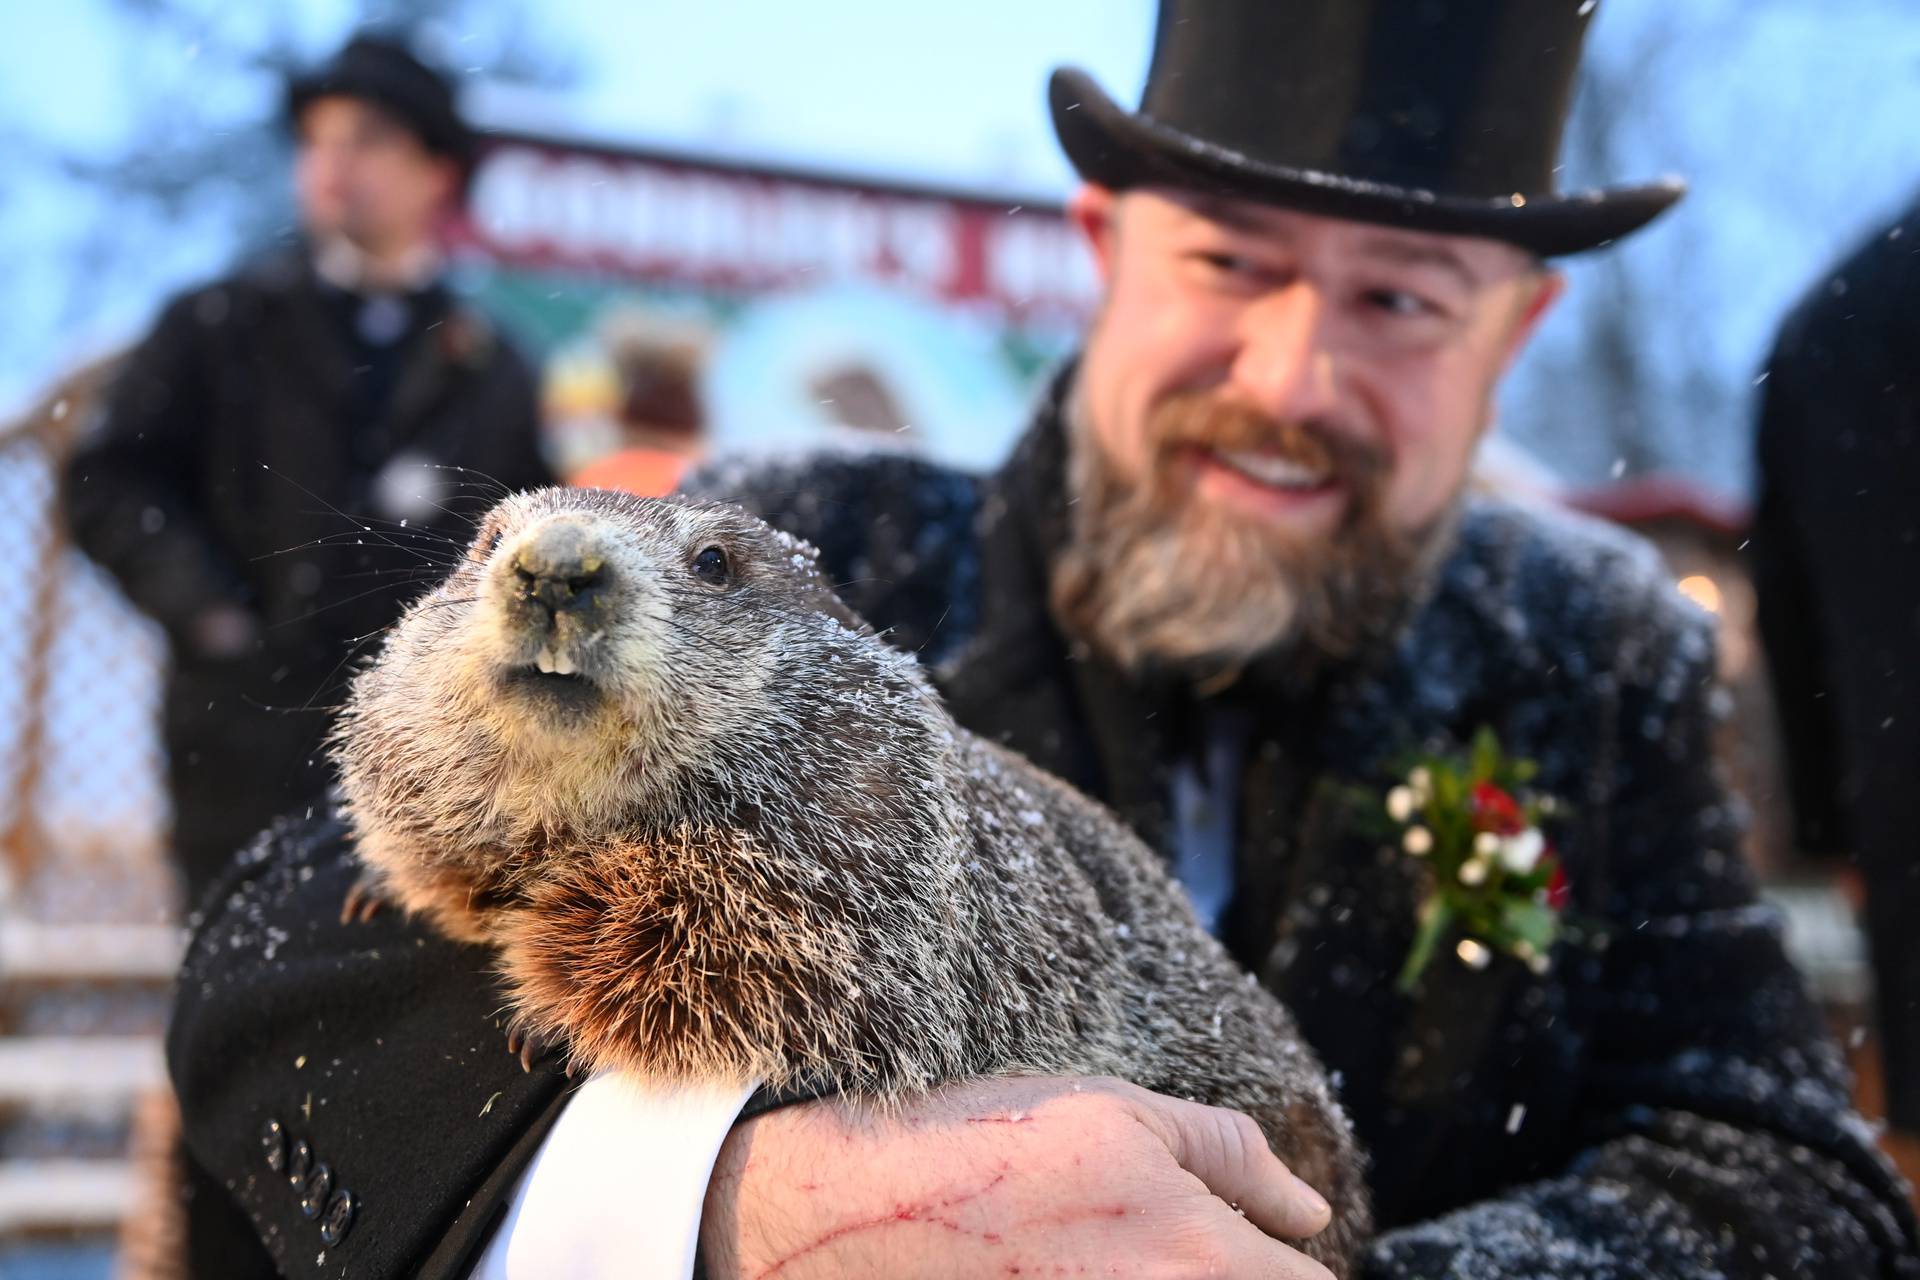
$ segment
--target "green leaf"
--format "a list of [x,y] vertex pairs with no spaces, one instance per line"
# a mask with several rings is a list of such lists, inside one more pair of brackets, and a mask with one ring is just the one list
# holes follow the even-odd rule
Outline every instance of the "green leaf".
[[1493,779],[1500,767],[1501,753],[1497,737],[1491,728],[1483,725],[1475,733],[1471,747],[1471,776],[1473,781],[1484,781]]
[[1549,906],[1529,900],[1510,900],[1503,905],[1500,922],[1503,930],[1516,939],[1525,941],[1542,954],[1551,948],[1559,930],[1560,922],[1557,914]]
[[1423,904],[1420,914],[1418,930],[1396,983],[1397,990],[1403,994],[1410,992],[1430,962],[1441,940],[1453,922],[1453,911],[1445,899],[1437,894]]

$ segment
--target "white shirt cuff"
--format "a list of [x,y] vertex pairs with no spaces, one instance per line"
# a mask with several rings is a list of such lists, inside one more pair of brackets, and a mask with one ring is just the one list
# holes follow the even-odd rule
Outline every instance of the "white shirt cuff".
[[472,1274],[475,1280],[532,1280],[561,1276],[586,1280],[688,1280],[696,1261],[702,1205],[718,1150],[757,1085],[662,1088],[618,1074],[596,1075],[575,1091],[517,1185],[501,1226]]

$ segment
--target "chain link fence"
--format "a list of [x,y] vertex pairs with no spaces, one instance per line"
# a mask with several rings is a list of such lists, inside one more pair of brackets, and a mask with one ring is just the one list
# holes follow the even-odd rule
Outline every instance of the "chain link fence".
[[144,1150],[171,1151],[160,1043],[168,984],[178,951],[177,892],[166,854],[169,819],[157,718],[166,647],[156,628],[134,612],[106,575],[66,542],[60,511],[60,477],[71,448],[91,424],[113,365],[105,360],[73,375],[26,417],[0,428],[0,563],[11,570],[0,632],[0,1274],[161,1276],[122,1235],[147,1190],[162,1183],[135,1157]]
[[172,908],[172,887],[164,856],[168,818],[157,717],[165,650],[159,632],[126,603],[108,577],[63,539],[58,477],[73,444],[92,423],[110,367],[104,360],[71,377],[32,413],[0,434],[0,563],[12,568],[7,625],[0,625],[0,831],[4,831],[6,911],[42,921],[151,923]]

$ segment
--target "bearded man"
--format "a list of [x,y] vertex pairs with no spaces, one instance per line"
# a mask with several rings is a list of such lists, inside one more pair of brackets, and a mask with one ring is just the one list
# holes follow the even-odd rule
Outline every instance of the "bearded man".
[[[1627,235],[1678,197],[1674,184],[1560,196],[1550,174],[1589,4],[1535,0],[1165,0],[1143,109],[1128,114],[1078,72],[1055,74],[1054,124],[1086,184],[1071,203],[1107,289],[1081,358],[1059,373],[1013,458],[985,479],[896,458],[839,457],[700,480],[814,542],[855,608],[932,665],[954,715],[1102,799],[1161,851],[1248,972],[1290,1004],[1371,1152],[1370,1187],[1382,1231],[1364,1266],[1369,1278],[1914,1276],[1915,1226],[1900,1185],[1849,1108],[1845,1076],[1740,859],[1738,825],[1709,761],[1713,639],[1642,544],[1604,528],[1465,494],[1498,381],[1562,286],[1542,260]],[[709,1112],[592,1082],[568,1096],[555,1062],[526,1075],[503,1054],[485,958],[398,921],[331,925],[355,874],[337,825],[290,827],[241,868],[189,958],[170,1054],[196,1153],[223,1174],[287,1274],[684,1275],[697,1261],[708,1276],[1325,1275],[1289,1243],[1325,1224],[1326,1207],[1221,1113],[1109,1081],[970,1081],[880,1119],[825,1100]],[[1530,958],[1452,938],[1410,988],[1395,981],[1415,941],[1427,870],[1355,816],[1351,795],[1385,797],[1405,749],[1466,741],[1484,727],[1538,766],[1537,787],[1567,802],[1557,839],[1577,929]],[[356,1195],[323,1249],[281,1172],[292,1136]],[[290,933],[270,967],[221,942],[228,926]]]

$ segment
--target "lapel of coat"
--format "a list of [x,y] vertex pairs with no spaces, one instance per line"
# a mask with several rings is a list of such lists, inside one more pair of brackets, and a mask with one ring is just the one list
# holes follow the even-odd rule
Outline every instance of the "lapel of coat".
[[1461,749],[1481,724],[1495,726],[1510,749],[1526,753],[1528,744],[1508,738],[1514,702],[1539,696],[1515,668],[1528,665],[1502,629],[1502,611],[1512,612],[1487,565],[1474,517],[1469,513],[1451,553],[1391,655],[1367,669],[1346,671],[1322,691],[1321,713],[1314,717],[1319,773],[1296,820],[1296,864],[1286,876],[1274,920],[1275,949],[1261,972],[1276,990],[1303,1002],[1326,998],[1301,986],[1326,980],[1312,965],[1289,982],[1285,970],[1300,963],[1290,952],[1314,944],[1297,935],[1318,915],[1302,897],[1323,892],[1322,885],[1345,885],[1358,899],[1352,909],[1373,916],[1373,936],[1354,930],[1355,961],[1369,969],[1375,1006],[1389,1024],[1384,1041],[1350,1047],[1363,1054],[1383,1106],[1412,1116],[1427,1115],[1436,1141],[1465,1081],[1496,1040],[1495,1031],[1533,977],[1523,964],[1503,955],[1479,971],[1461,963],[1449,948],[1438,955],[1413,993],[1402,996],[1391,985],[1414,934],[1415,914],[1425,891],[1425,867],[1374,830],[1373,815],[1356,812],[1352,806],[1382,804],[1402,754],[1421,747]]
[[425,332],[412,343],[385,414],[389,437],[396,448],[414,443],[422,433],[430,415],[451,390],[457,379],[466,371],[483,363],[494,340],[492,327],[476,310],[449,298],[441,303],[440,319],[431,322]]
[[326,421],[344,421],[354,373],[351,353],[342,332],[339,319],[313,269],[310,252],[304,247],[270,259],[261,269],[282,316],[280,322],[267,326],[283,345],[266,364],[276,379],[290,375],[305,385],[299,394],[324,408]]

